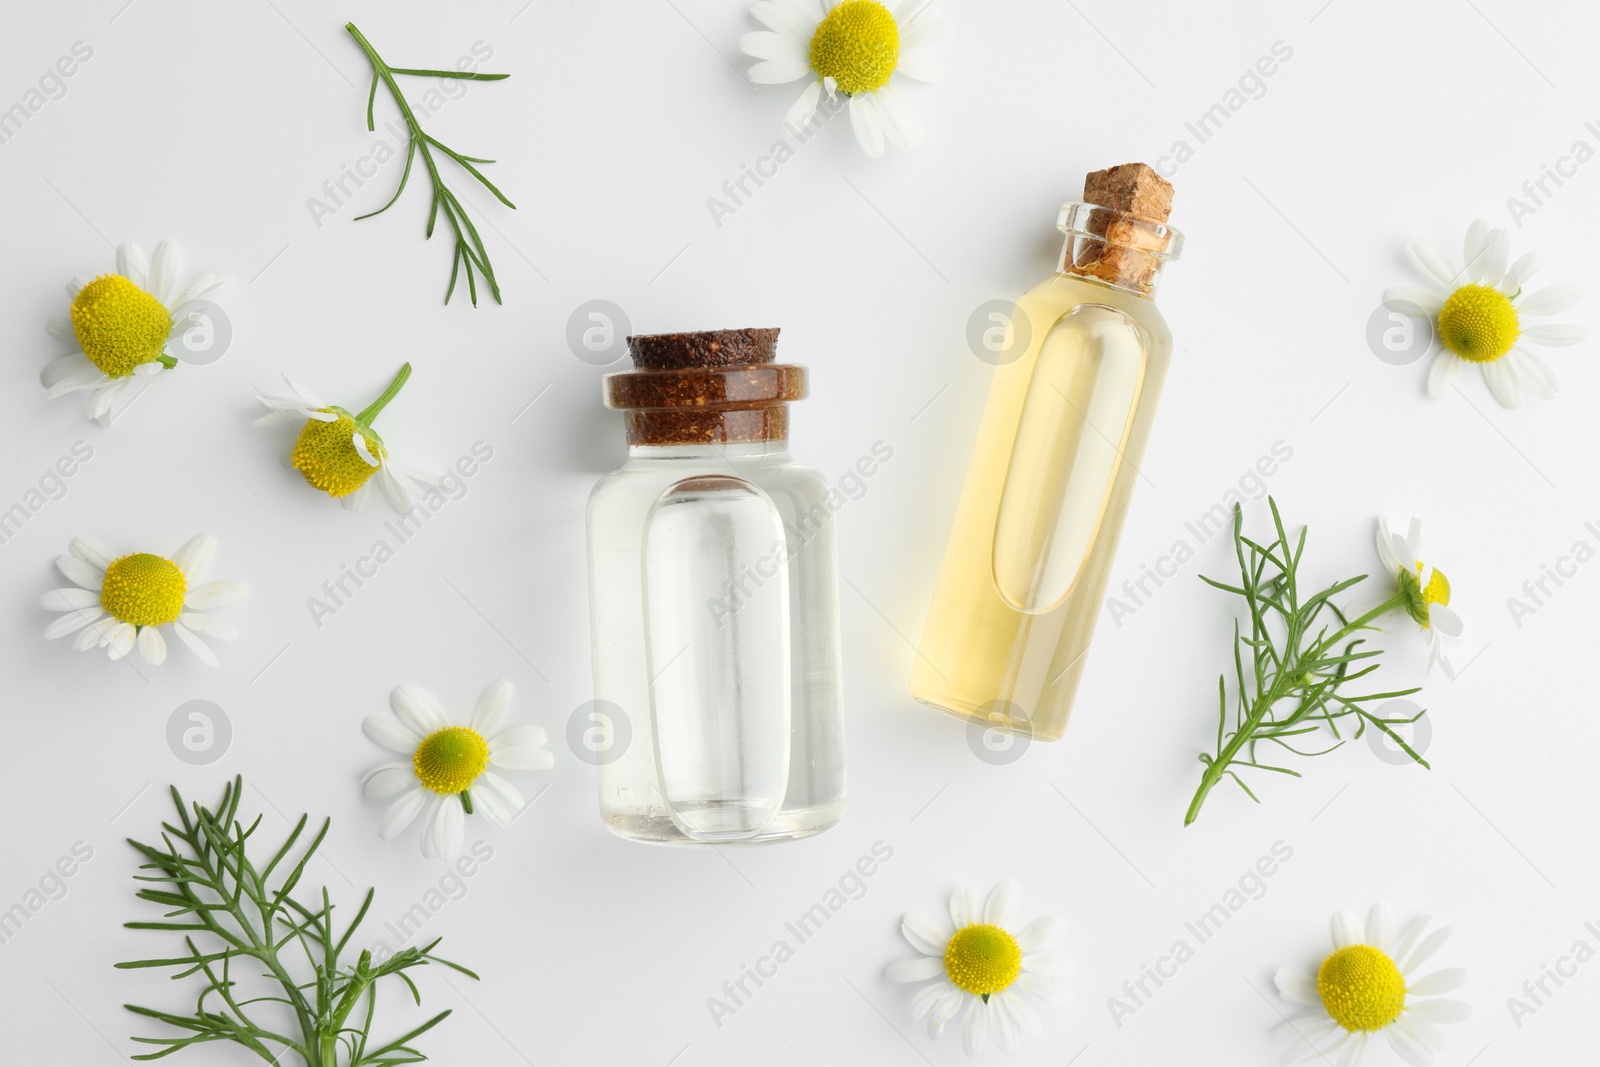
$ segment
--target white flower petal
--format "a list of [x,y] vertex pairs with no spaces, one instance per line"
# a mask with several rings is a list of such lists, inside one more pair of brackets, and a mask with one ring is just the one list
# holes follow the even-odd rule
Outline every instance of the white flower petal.
[[146,254],[138,244],[128,241],[117,248],[117,273],[148,292],[150,287],[148,279],[149,264]]
[[900,92],[892,86],[885,86],[876,93],[878,112],[888,142],[899,151],[908,151],[920,146],[925,140],[925,133],[921,122],[915,110]]
[[974,996],[969,1003],[963,1029],[963,1046],[966,1053],[970,1056],[981,1054],[986,1044],[989,1028],[989,1004]]
[[1472,1013],[1471,1006],[1462,1001],[1448,998],[1422,999],[1407,1005],[1406,1012],[1434,1023],[1451,1023],[1463,1021],[1470,1017]]
[[216,553],[217,541],[215,537],[206,533],[196,535],[183,545],[172,557],[172,561],[180,570],[188,583],[192,585],[202,580],[209,571]]
[[1501,365],[1500,361],[1482,364],[1482,371],[1485,382],[1491,393],[1500,405],[1508,409],[1518,407],[1521,402],[1521,388],[1516,376],[1507,368]]
[[380,460],[372,453],[363,433],[357,432],[352,434],[351,443],[353,448],[360,457],[369,467],[376,468],[381,466]]
[[200,275],[187,287],[173,299],[169,305],[169,309],[175,309],[200,298],[223,284],[224,279],[221,275],[209,272],[205,272]]
[[64,555],[57,558],[56,563],[57,567],[66,578],[81,587],[99,593],[104,579],[104,569],[82,559],[75,555]]
[[391,718],[372,715],[363,720],[362,729],[366,736],[375,743],[386,749],[409,757],[414,756],[416,749],[423,739],[421,735]]
[[1452,352],[1442,346],[1437,348],[1429,367],[1427,382],[1427,394],[1434,399],[1442,397],[1448,391],[1464,362]]
[[1504,359],[1510,361],[1525,385],[1536,395],[1544,399],[1552,399],[1559,391],[1559,382],[1551,369],[1544,359],[1532,350],[1517,346]]
[[1475,272],[1489,251],[1493,232],[1488,222],[1480,217],[1469,224],[1463,244],[1463,259],[1467,266],[1466,273],[1468,279],[1475,280]]
[[[946,998],[954,986],[946,980],[919,988],[913,995],[910,1006],[910,1019],[915,1022],[921,1019]],[[886,977],[895,982],[908,982],[922,980],[918,978],[898,977],[893,973],[898,964],[917,962],[918,961],[897,961],[886,968]],[[936,960],[925,958],[922,962],[934,964],[937,973],[942,973],[942,965]]]
[[823,13],[815,3],[775,2],[771,0],[760,0],[749,9],[752,16],[771,29],[794,39],[801,44],[808,44],[814,34],[817,25],[823,17]]
[[109,641],[111,634],[124,625],[112,618],[104,617],[93,621],[78,631],[71,644],[73,651],[82,651],[106,645]]
[[[68,544],[71,554],[90,563],[103,572],[116,558],[115,554],[108,548],[100,543],[88,538],[76,537]],[[98,581],[94,587],[98,588]]]
[[1431,1067],[1435,1058],[1432,1052],[1418,1040],[1395,1026],[1391,1026],[1385,1031],[1385,1035],[1393,1051],[1402,1059],[1413,1067]]
[[440,856],[439,825],[440,814],[446,802],[450,799],[430,793],[425,803],[425,810],[420,841],[421,852],[424,858],[436,858]]
[[186,595],[184,603],[186,607],[204,611],[226,606],[241,601],[249,595],[248,584],[239,580],[223,580],[191,588]]
[[425,801],[430,794],[423,788],[419,786],[403,794],[390,805],[383,816],[379,828],[380,838],[385,841],[391,840],[411,825],[422,810]]
[[105,634],[108,651],[108,657],[114,660],[120,660],[132,652],[137,640],[137,630],[132,624],[120,623]]
[[903,916],[901,930],[904,937],[916,949],[930,956],[942,958],[954,931],[939,921],[918,913],[908,912]]
[[1464,626],[1459,614],[1447,606],[1440,604],[1430,605],[1429,616],[1431,627],[1443,637],[1452,638],[1457,638],[1461,636]]
[[895,72],[926,84],[938,83],[943,77],[943,67],[930,50],[923,48],[907,48],[902,41],[902,52]]
[[147,626],[139,627],[137,643],[141,656],[146,663],[153,665],[159,665],[165,662],[167,654],[167,648],[165,640],[156,626]]
[[858,94],[849,99],[848,110],[852,128],[858,143],[868,157],[876,159],[883,156],[885,148],[885,134],[873,94]]
[[1414,980],[1407,979],[1407,994],[1420,997],[1431,996],[1453,991],[1465,983],[1465,970],[1461,968],[1447,968]]
[[179,622],[173,621],[172,626],[174,634],[205,664],[212,667],[220,666],[215,654],[203,640],[191,632]]
[[1037,951],[1023,956],[1022,969],[1026,972],[1052,977],[1063,977],[1071,971],[1070,960],[1062,953],[1050,951]]
[[1055,1005],[1068,1006],[1072,1000],[1072,994],[1066,983],[1059,978],[1031,973],[1025,971],[1017,977],[1015,986],[1020,992],[1035,996]]
[[370,800],[385,800],[395,796],[417,784],[414,769],[410,764],[392,762],[379,765],[363,775],[362,783],[364,796]]
[[391,707],[398,719],[419,736],[425,736],[450,725],[449,721],[442,706],[432,694],[414,685],[401,685],[392,690],[390,698]]
[[780,129],[786,136],[795,136],[806,128],[813,120],[822,95],[822,85],[820,80],[813,80],[806,87],[796,101],[785,114]]
[[987,924],[1004,928],[1019,893],[1019,887],[1015,881],[1008,879],[999,883],[992,889],[985,902],[982,921]]
[[[46,332],[51,338],[65,343],[76,343],[76,334],[71,318],[66,316],[55,316],[46,321]],[[73,354],[82,356],[81,352]]]
[[1406,252],[1413,265],[1418,271],[1448,292],[1458,287],[1457,273],[1441,250],[1431,242],[1423,238],[1418,238],[1407,247]]
[[1539,316],[1555,314],[1568,310],[1581,299],[1581,291],[1577,286],[1570,284],[1559,284],[1541,289],[1520,299],[1516,305],[1517,315],[1530,315]]
[[53,640],[81,630],[100,620],[103,616],[97,602],[92,609],[72,610],[55,618],[43,631],[44,639]]
[[157,246],[151,262],[149,274],[149,293],[165,306],[175,281],[176,271],[176,259],[174,246],[170,240],[162,240]]
[[[929,956],[923,956],[916,958],[892,961],[885,969],[885,977],[891,981],[905,983],[926,981],[944,974],[944,965],[940,958]],[[936,991],[939,987],[930,987]],[[913,1015],[914,1019],[920,1016]]]
[[460,853],[464,832],[465,814],[459,797],[449,797],[444,800],[437,817],[435,839],[438,858],[452,860]]
[[526,806],[526,802],[520,791],[508,781],[491,771],[485,770],[481,774],[477,784],[482,787],[495,791],[511,811],[516,812]]
[[1347,911],[1342,909],[1331,918],[1331,936],[1335,948],[1341,948],[1360,943],[1361,938],[1360,927],[1355,918]]
[[997,1046],[1002,1054],[1011,1055],[1017,1051],[1020,1036],[1019,1031],[1008,1009],[1002,993],[991,995],[987,1006],[991,1024],[994,1031]]
[[978,911],[974,894],[970,887],[962,885],[953,893],[949,904],[950,916],[955,928],[959,929],[978,921]]
[[1368,1033],[1362,1032],[1353,1035],[1344,1043],[1334,1067],[1353,1067],[1360,1060],[1364,1053],[1370,1037]]
[[395,511],[403,515],[410,511],[412,507],[411,495],[402,476],[392,469],[392,464],[384,464],[377,473],[377,481],[385,497]]
[[1402,961],[1397,961],[1403,974],[1409,975],[1433,956],[1442,945],[1446,942],[1453,932],[1450,927],[1442,927],[1432,933],[1420,943],[1414,951]]
[[1385,290],[1382,297],[1382,303],[1388,309],[1406,315],[1426,317],[1430,319],[1436,318],[1443,305],[1443,298],[1432,290],[1416,286],[1396,286]]
[[763,60],[795,60],[809,63],[808,45],[794,36],[769,30],[745,33],[739,40],[740,50],[750,57]]
[[[71,352],[56,358],[46,365],[39,375],[40,384],[47,390],[51,390],[59,384],[69,384],[80,389],[83,383],[97,380],[101,375],[100,370],[81,352]],[[62,392],[71,391],[63,388]]]
[[73,611],[80,611],[84,609],[94,609],[92,615],[98,615],[100,611],[100,596],[91,590],[73,587],[64,587],[50,590],[41,595],[40,605],[43,609],[56,612]]
[[1040,949],[1045,945],[1060,938],[1067,932],[1067,921],[1060,915],[1045,915],[1036,919],[1025,927],[1015,936],[1020,950],[1025,954]]
[[526,746],[505,746],[493,749],[489,761],[491,765],[511,770],[544,770],[553,767],[555,762],[553,754],[548,749]]
[[1587,329],[1581,326],[1568,324],[1543,324],[1529,327],[1523,330],[1520,337],[1538,344],[1555,347],[1575,345],[1587,337]]
[[813,75],[809,62],[791,58],[760,61],[750,67],[746,74],[753,84],[783,84],[795,81]]
[[1375,903],[1369,911],[1365,929],[1365,943],[1386,953],[1392,951],[1392,937],[1393,927],[1392,918],[1387,907],[1381,903]]
[[179,620],[193,631],[224,640],[236,640],[239,635],[238,629],[230,622],[204,614],[186,611],[179,615]]
[[1542,256],[1536,252],[1528,252],[1511,264],[1500,286],[1501,292],[1509,297],[1515,295],[1542,268]]
[[1043,1024],[1036,1011],[1020,996],[1009,989],[995,995],[990,999],[999,1001],[1008,1012],[1021,1030],[1030,1036],[1037,1036],[1043,1032]]
[[1284,966],[1275,973],[1274,981],[1281,998],[1296,1004],[1313,1007],[1320,1006],[1322,1002],[1318,990],[1315,978],[1301,970]]
[[492,790],[484,788],[479,785],[474,785],[467,790],[472,801],[475,813],[480,813],[494,825],[503,828],[507,826],[513,813],[507,807],[503,799]]
[[487,686],[477,700],[470,723],[471,728],[487,739],[499,733],[506,716],[513,689],[512,683],[506,679],[498,679]]

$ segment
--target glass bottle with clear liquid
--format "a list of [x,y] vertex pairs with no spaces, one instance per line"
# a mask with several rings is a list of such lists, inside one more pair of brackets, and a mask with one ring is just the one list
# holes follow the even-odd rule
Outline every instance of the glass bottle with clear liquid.
[[1064,205],[1057,224],[1067,238],[1056,274],[1017,300],[997,369],[912,675],[912,695],[937,709],[1007,731],[1046,740],[1059,739],[1065,728],[1103,600],[1117,544],[1170,360],[1171,335],[1152,298],[1163,264],[1179,255],[1182,235],[1166,224],[1172,187],[1142,163],[1089,174],[1083,201]]
[[605,403],[625,412],[629,461],[594,486],[587,518],[595,706],[609,737],[598,765],[602,820],[619,837],[666,843],[769,841],[810,836],[836,823],[845,811],[845,787],[836,554],[826,480],[788,452],[788,403],[805,396],[806,368],[774,362],[777,329],[630,337],[635,370],[606,376]]

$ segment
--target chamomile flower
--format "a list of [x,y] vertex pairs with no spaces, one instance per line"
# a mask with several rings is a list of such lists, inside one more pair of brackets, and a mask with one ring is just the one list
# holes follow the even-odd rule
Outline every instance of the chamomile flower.
[[99,543],[81,537],[71,540],[69,554],[57,558],[57,568],[75,586],[55,588],[41,596],[41,607],[62,614],[43,633],[48,640],[76,633],[71,646],[77,650],[105,647],[111,660],[124,658],[137,645],[144,662],[157,666],[166,660],[167,646],[160,629],[166,626],[208,666],[217,666],[216,656],[198,634],[229,640],[238,636],[234,625],[205,613],[244,599],[249,594],[245,582],[230,580],[199,584],[209,571],[216,552],[216,539],[208,534],[198,534],[183,545],[170,558],[142,551],[119,556]]
[[1421,525],[1419,520],[1412,519],[1405,537],[1392,532],[1386,519],[1379,518],[1376,547],[1384,568],[1396,581],[1405,598],[1402,606],[1408,615],[1422,627],[1427,640],[1428,667],[1439,665],[1447,677],[1454,678],[1454,670],[1444,651],[1444,640],[1459,638],[1463,631],[1463,623],[1458,613],[1449,607],[1451,588],[1445,574],[1423,562],[1421,550]]
[[790,136],[810,125],[825,90],[832,101],[841,93],[848,99],[849,118],[857,141],[869,157],[882,157],[886,143],[902,151],[917,147],[924,139],[921,121],[903,94],[903,78],[929,83],[937,81],[941,71],[926,47],[944,30],[932,0],[760,0],[751,7],[751,14],[769,29],[745,34],[740,41],[741,51],[758,60],[747,73],[756,84],[781,84],[806,79],[809,83],[783,119],[782,130]]
[[256,394],[270,412],[254,421],[258,427],[282,420],[304,420],[291,453],[291,462],[310,486],[338,499],[348,509],[360,507],[365,501],[370,481],[375,474],[383,493],[395,510],[403,514],[413,508],[413,498],[422,495],[418,485],[436,485],[437,480],[403,465],[393,457],[371,424],[383,409],[401,390],[411,374],[411,365],[406,362],[384,393],[356,416],[340,406],[325,404],[284,376],[291,397]]
[[1415,1067],[1428,1067],[1446,1043],[1442,1025],[1467,1019],[1471,1009],[1464,1002],[1437,996],[1462,986],[1466,973],[1457,967],[1419,975],[1418,971],[1448,939],[1452,931],[1445,927],[1422,937],[1430,922],[1427,916],[1417,917],[1396,933],[1386,907],[1377,904],[1369,911],[1364,932],[1353,915],[1343,910],[1332,919],[1333,951],[1313,970],[1285,967],[1277,971],[1274,982],[1284,1000],[1313,1009],[1312,1013],[1287,1020],[1298,1036],[1281,1058],[1282,1064],[1316,1058],[1345,1067],[1358,1063],[1371,1039],[1381,1033],[1399,1057]]
[[1546,362],[1527,345],[1564,346],[1579,343],[1587,333],[1583,327],[1565,324],[1526,325],[1524,317],[1558,314],[1571,308],[1579,299],[1579,290],[1568,284],[1551,286],[1524,295],[1524,288],[1542,264],[1538,253],[1529,253],[1509,263],[1509,233],[1480,219],[1473,222],[1466,233],[1463,267],[1430,242],[1419,238],[1408,247],[1409,260],[1429,284],[1391,288],[1384,293],[1384,306],[1400,313],[1425,315],[1436,323],[1436,343],[1426,385],[1430,396],[1442,396],[1464,364],[1478,366],[1491,393],[1504,408],[1518,407],[1525,391],[1545,400],[1554,397],[1559,385]]
[[113,400],[136,379],[176,367],[177,360],[164,352],[172,336],[190,325],[190,315],[180,322],[173,320],[175,311],[222,285],[221,276],[204,272],[183,289],[176,289],[177,253],[171,242],[162,241],[151,258],[136,244],[126,243],[117,248],[116,272],[91,279],[76,277],[66,284],[71,313],[48,323],[49,335],[59,341],[75,344],[79,349],[54,359],[39,375],[48,398],[87,390],[89,416],[107,425]]
[[367,716],[362,731],[377,745],[407,758],[406,762],[388,762],[375,767],[362,778],[365,795],[374,801],[394,798],[381,820],[380,837],[390,841],[423,815],[422,855],[429,858],[451,859],[460,851],[466,815],[481,809],[490,822],[503,828],[525,805],[517,788],[490,769],[539,770],[553,766],[553,755],[542,747],[547,741],[546,730],[536,726],[506,726],[511,682],[497,680],[486,687],[469,719],[451,718],[432,695],[415,686],[403,685],[392,690],[390,701],[395,718]]
[[910,1014],[913,1021],[928,1017],[930,1037],[938,1038],[945,1024],[965,1008],[962,1042],[969,1056],[982,1052],[991,1031],[1001,1052],[1015,1052],[1022,1033],[1035,1036],[1043,1029],[1039,1018],[1023,993],[1062,1003],[1070,999],[1061,978],[1067,968],[1064,958],[1043,948],[1061,934],[1065,923],[1057,916],[1040,917],[1014,934],[1007,928],[1019,888],[1009,879],[994,887],[980,909],[974,894],[964,886],[951,897],[948,919],[907,913],[902,920],[902,935],[922,956],[890,963],[884,975],[894,982],[928,982],[913,995]]

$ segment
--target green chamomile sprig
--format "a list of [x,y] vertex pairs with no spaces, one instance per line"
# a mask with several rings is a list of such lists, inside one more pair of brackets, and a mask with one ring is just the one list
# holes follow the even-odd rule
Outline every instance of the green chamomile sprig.
[[[1300,756],[1325,755],[1371,728],[1381,731],[1422,767],[1430,766],[1392,727],[1413,722],[1425,712],[1406,718],[1385,718],[1375,714],[1367,705],[1416,693],[1418,688],[1350,696],[1345,687],[1378,669],[1379,649],[1362,649],[1361,631],[1378,629],[1371,623],[1386,612],[1408,606],[1408,592],[1398,587],[1386,601],[1353,618],[1332,599],[1363,581],[1366,575],[1345,579],[1303,598],[1298,572],[1307,539],[1304,527],[1292,547],[1274,500],[1268,497],[1277,539],[1265,546],[1242,535],[1242,508],[1235,504],[1233,536],[1240,574],[1238,586],[1202,577],[1207,584],[1243,599],[1249,618],[1248,634],[1235,625],[1233,714],[1230,721],[1226,676],[1219,676],[1219,716],[1214,752],[1199,754],[1205,771],[1185,818],[1185,826],[1194,822],[1212,788],[1226,776],[1234,780],[1253,800],[1259,800],[1237,772],[1245,768],[1301,777],[1297,771],[1259,761],[1256,748],[1266,743]],[[1326,726],[1334,743],[1318,750],[1300,751],[1290,740],[1319,732]]]
[[[380,979],[395,975],[420,1005],[420,993],[406,970],[437,963],[476,979],[475,973],[432,954],[438,940],[375,960],[370,950],[362,950],[353,964],[341,960],[375,896],[371,888],[344,932],[335,930],[334,908],[324,887],[317,903],[309,907],[290,896],[330,827],[327,819],[295,858],[292,854],[309,821],[304,814],[263,868],[248,858],[245,847],[262,822],[259,815],[247,828],[237,817],[243,782],[238,776],[225,789],[215,810],[185,803],[175,787],[171,791],[179,824],[162,823],[162,848],[128,840],[146,860],[136,880],[156,884],[140,890],[136,896],[169,909],[160,921],[128,922],[127,928],[183,932],[188,954],[116,964],[124,969],[175,968],[174,980],[200,975],[205,981],[191,1013],[183,1014],[130,1005],[128,1010],[179,1029],[181,1036],[132,1038],[160,1049],[132,1058],[152,1061],[193,1046],[220,1041],[241,1045],[269,1063],[280,1064],[291,1050],[308,1067],[390,1067],[427,1059],[409,1044],[452,1013],[446,1009],[394,1040],[378,1043],[369,1040]],[[278,1033],[257,1022],[256,1014],[292,1015],[294,1033]],[[247,992],[241,982],[265,985],[266,993]]]
[[390,200],[375,211],[359,216],[356,221],[383,213],[397,201],[406,186],[415,159],[419,154],[434,187],[425,236],[432,237],[438,215],[442,212],[456,239],[445,303],[451,299],[460,269],[465,266],[470,300],[476,306],[475,271],[481,272],[496,303],[502,303],[500,289],[482,239],[456,194],[445,184],[434,150],[451,159],[510,209],[516,206],[475,166],[495,161],[461,154],[425,132],[393,76],[402,75],[481,81],[498,81],[509,75],[447,70],[390,67],[352,22],[345,27],[365,53],[373,68],[367,111],[368,131],[375,131],[374,106],[379,81],[387,87],[409,129],[406,160],[399,184]]

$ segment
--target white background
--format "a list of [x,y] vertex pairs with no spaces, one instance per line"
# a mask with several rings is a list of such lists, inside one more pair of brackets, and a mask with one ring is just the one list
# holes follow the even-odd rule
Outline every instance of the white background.
[[[948,4],[944,83],[915,93],[930,142],[913,155],[865,160],[842,120],[827,127],[719,229],[706,201],[768,151],[797,88],[747,85],[736,40],[756,25],[735,0],[499,0],[460,4],[98,0],[15,8],[0,45],[0,108],[13,104],[80,39],[94,56],[0,151],[5,233],[0,508],[16,502],[79,439],[94,456],[0,551],[0,629],[6,650],[3,909],[81,840],[94,856],[0,951],[7,1062],[113,1063],[155,1028],[122,1011],[126,1001],[182,1010],[193,986],[110,964],[179,950],[175,936],[120,929],[157,909],[134,900],[132,837],[149,838],[168,812],[167,783],[208,801],[238,772],[268,835],[305,810],[334,824],[311,878],[345,901],[376,885],[378,926],[420,902],[443,873],[410,836],[383,846],[357,780],[381,756],[358,726],[405,680],[464,710],[491,678],[513,679],[519,715],[550,730],[556,768],[517,779],[536,801],[507,833],[470,823],[494,855],[425,929],[484,980],[422,971],[425,1007],[456,1013],[419,1043],[440,1064],[950,1064],[962,1059],[958,1033],[932,1043],[880,969],[909,950],[897,932],[903,910],[939,910],[956,884],[1019,880],[1025,914],[1065,913],[1077,997],[1018,1058],[1033,1064],[1269,1064],[1285,1045],[1272,971],[1321,958],[1331,911],[1387,899],[1401,916],[1429,911],[1458,931],[1437,961],[1469,968],[1474,1019],[1451,1030],[1450,1067],[1575,1062],[1592,1054],[1596,962],[1517,1028],[1505,1002],[1599,921],[1592,676],[1597,565],[1582,569],[1519,628],[1505,603],[1599,521],[1593,344],[1553,352],[1561,397],[1503,412],[1473,374],[1441,401],[1423,394],[1424,365],[1386,366],[1367,349],[1364,327],[1386,285],[1416,282],[1401,249],[1417,233],[1455,250],[1472,217],[1512,226],[1505,200],[1592,132],[1595,16],[1581,5],[1462,0],[1120,5],[1093,0]],[[1053,215],[1091,168],[1162,155],[1280,39],[1294,54],[1173,179],[1188,250],[1159,293],[1178,347],[1112,583],[1137,576],[1280,440],[1294,452],[1268,482],[1291,523],[1311,525],[1307,571],[1324,581],[1371,569],[1373,518],[1419,516],[1468,626],[1458,682],[1427,678],[1433,771],[1384,763],[1362,742],[1259,785],[1263,806],[1220,786],[1195,827],[1180,826],[1209,739],[1234,605],[1193,576],[1229,573],[1226,539],[1214,539],[1121,628],[1103,623],[1067,738],[1000,767],[976,759],[962,727],[911,702],[905,684],[991,372],[963,341],[971,309],[1047,277],[1059,250]],[[620,419],[599,406],[599,371],[565,344],[568,316],[593,298],[618,303],[637,332],[781,325],[781,356],[812,366],[814,396],[793,410],[796,455],[836,479],[881,439],[894,454],[839,516],[852,808],[840,827],[807,842],[748,850],[664,850],[614,840],[597,820],[593,772],[566,747],[566,722],[590,693],[582,522],[588,486],[623,459]],[[43,333],[69,276],[113,270],[114,243],[180,241],[185,270],[223,270],[235,343],[220,363],[164,375],[106,430],[85,421],[76,398],[45,402],[36,374],[61,349]],[[362,121],[368,66],[341,26],[352,18],[393,65],[450,66],[481,40],[509,81],[474,85],[427,123],[447,144],[487,157],[515,212],[463,184],[503,281],[505,306],[442,305],[449,237],[424,244],[421,175],[388,216],[353,224],[389,195],[397,163],[317,227],[306,202],[375,146]],[[495,452],[467,487],[319,629],[306,601],[386,534],[383,501],[348,514],[284,468],[285,432],[252,429],[252,385],[270,389],[284,370],[330,400],[360,408],[407,358],[417,373],[378,426],[401,456],[438,470],[484,440]],[[41,641],[53,559],[80,533],[124,551],[170,552],[199,529],[220,537],[217,576],[249,579],[254,596],[229,614],[244,633],[211,671],[178,646],[159,670]],[[1514,233],[1514,251],[1542,250],[1548,281],[1600,288],[1593,255],[1600,164],[1589,163]],[[1106,1004],[1279,840],[1295,850],[1266,888],[1119,1029]],[[880,839],[894,857],[720,1029],[705,1005]],[[232,721],[232,747],[206,768],[180,763],[165,741],[168,716],[191,698],[215,701]],[[1422,679],[1422,637],[1397,618],[1381,678],[1395,688]],[[257,1062],[215,1047],[175,1062]],[[376,1029],[404,1025],[396,987]]]

